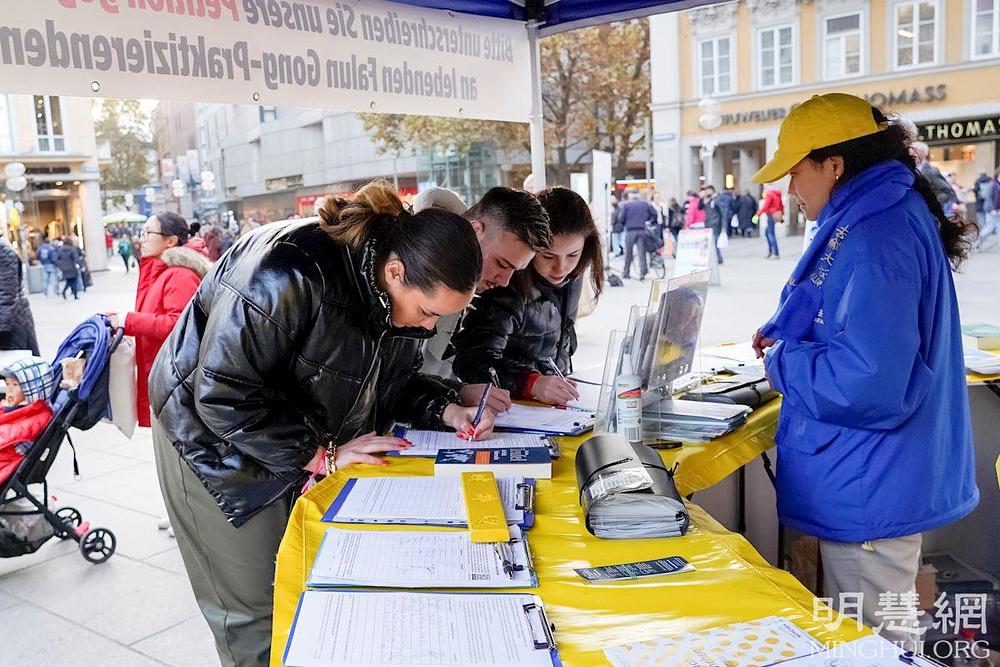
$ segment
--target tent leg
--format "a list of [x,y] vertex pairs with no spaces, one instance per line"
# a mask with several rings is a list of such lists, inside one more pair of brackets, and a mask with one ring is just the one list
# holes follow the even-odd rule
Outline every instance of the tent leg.
[[537,21],[528,21],[527,30],[530,54],[532,97],[530,123],[530,146],[534,191],[540,191],[546,187],[546,155],[544,139],[544,121],[543,112],[539,38]]

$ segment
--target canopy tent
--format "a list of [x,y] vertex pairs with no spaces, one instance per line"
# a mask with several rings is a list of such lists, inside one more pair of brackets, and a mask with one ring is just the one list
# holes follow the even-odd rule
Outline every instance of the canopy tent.
[[709,0],[360,0],[351,4],[329,0],[239,0],[118,3],[65,0],[58,3],[26,3],[15,0],[0,0],[0,27],[6,39],[0,62],[5,69],[5,91],[35,95],[147,97],[182,101],[327,108],[368,113],[401,113],[530,123],[532,166],[536,188],[546,185],[539,38],[562,31],[710,4]]
[[537,190],[546,187],[544,131],[540,62],[538,39],[547,35],[615,21],[621,21],[710,4],[714,4],[713,0],[582,0],[527,0],[520,2],[505,0],[392,0],[400,3],[467,14],[526,22],[530,52],[531,94],[530,134],[533,184]]

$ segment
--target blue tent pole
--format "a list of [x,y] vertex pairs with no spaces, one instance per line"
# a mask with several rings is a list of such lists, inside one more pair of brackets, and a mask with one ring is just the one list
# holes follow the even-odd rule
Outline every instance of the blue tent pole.
[[538,191],[546,188],[546,155],[544,137],[544,124],[542,100],[542,91],[538,26],[537,21],[532,20],[527,23],[527,31],[530,54],[531,84],[530,147],[534,190]]

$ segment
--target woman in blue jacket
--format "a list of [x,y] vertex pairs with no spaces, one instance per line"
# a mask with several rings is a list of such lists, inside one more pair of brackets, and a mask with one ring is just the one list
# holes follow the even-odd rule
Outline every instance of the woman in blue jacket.
[[[789,192],[796,195],[807,218],[819,222],[819,230],[783,290],[777,311],[755,336],[754,346],[765,361],[770,381],[784,396],[778,428],[778,515],[783,524],[819,538],[826,596],[841,601],[841,594],[862,595],[862,622],[879,626],[880,594],[913,592],[920,559],[921,533],[960,519],[974,508],[980,499],[974,480],[974,458],[957,301],[951,273],[967,255],[975,229],[956,217],[947,219],[928,182],[917,172],[907,131],[860,98],[838,93],[817,96],[797,107],[782,123],[776,155],[753,178],[764,184],[790,175]],[[909,631],[882,632],[897,641],[915,638]]]

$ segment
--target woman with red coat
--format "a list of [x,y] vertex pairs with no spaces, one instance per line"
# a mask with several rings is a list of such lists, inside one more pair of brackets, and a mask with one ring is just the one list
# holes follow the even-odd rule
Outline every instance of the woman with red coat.
[[138,425],[150,427],[150,412],[148,394],[148,377],[157,353],[212,264],[201,252],[184,246],[189,242],[189,226],[182,216],[168,212],[151,216],[144,225],[141,236],[141,258],[135,310],[125,314],[123,319],[117,315],[111,315],[112,328],[124,327],[124,334],[136,338],[137,406]]
[[776,234],[776,224],[783,222],[784,207],[781,192],[778,188],[771,187],[766,190],[756,216],[761,224],[765,224],[765,237],[767,241],[768,249],[767,259],[780,259],[780,254]]

